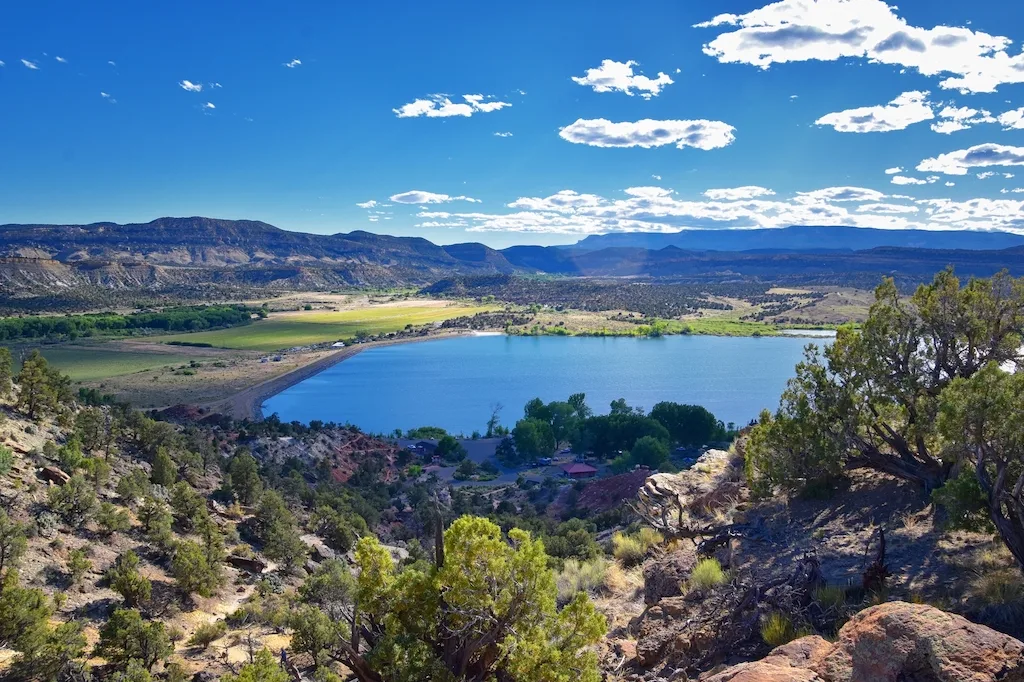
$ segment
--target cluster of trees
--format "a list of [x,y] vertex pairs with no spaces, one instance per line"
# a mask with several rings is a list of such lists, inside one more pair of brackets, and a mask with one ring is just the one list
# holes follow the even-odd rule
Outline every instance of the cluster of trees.
[[252,308],[242,305],[210,305],[206,306],[188,306],[169,308],[162,311],[122,314],[110,312],[106,313],[54,316],[33,316],[0,318],[0,341],[47,338],[53,337],[73,339],[98,333],[129,333],[140,330],[174,331],[193,331],[250,324],[253,314],[265,316],[267,312],[262,308]]
[[849,467],[869,467],[917,484],[948,510],[953,525],[988,525],[996,530],[1023,567],[1024,561],[1024,376],[1008,372],[1020,361],[1024,332],[1024,281],[1001,273],[990,279],[971,279],[964,287],[951,270],[945,270],[904,300],[890,278],[878,286],[868,319],[860,330],[841,328],[833,345],[822,351],[810,345],[774,414],[763,412],[747,443],[746,460],[750,484],[763,495],[779,488],[797,492],[831,486]]
[[650,412],[628,406],[623,398],[612,401],[608,415],[594,415],[586,402],[585,393],[573,394],[567,401],[556,401],[545,404],[538,398],[529,401],[524,408],[524,418],[518,421],[512,431],[511,438],[502,443],[497,454],[502,461],[508,464],[526,463],[550,455],[560,444],[568,443],[575,453],[591,453],[599,458],[614,459],[615,469],[626,470],[635,465],[658,467],[668,460],[670,446],[690,447],[730,438],[733,431],[732,425],[726,426],[701,406],[665,402],[657,403]]
[[414,679],[501,679],[525,682],[535,680],[595,682],[600,679],[595,654],[588,648],[603,636],[607,622],[582,592],[560,610],[556,607],[557,589],[542,542],[515,528],[505,536],[497,525],[483,518],[467,516],[457,519],[439,536],[433,561],[422,559],[403,566],[396,565],[388,551],[374,537],[361,538],[355,549],[356,578],[345,567],[329,562],[319,568],[299,591],[303,603],[292,619],[294,649],[310,654],[316,662],[340,661],[362,682]]

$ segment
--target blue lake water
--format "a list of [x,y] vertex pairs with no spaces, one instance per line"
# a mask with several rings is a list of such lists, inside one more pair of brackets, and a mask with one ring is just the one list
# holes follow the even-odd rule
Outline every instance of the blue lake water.
[[588,404],[598,413],[606,413],[612,400],[624,397],[629,405],[648,409],[661,400],[703,405],[723,421],[744,424],[757,416],[762,408],[774,409],[809,339],[788,337],[737,338],[702,336],[672,336],[653,339],[578,337],[511,337],[501,335],[457,338],[370,348],[289,388],[262,404],[265,416],[276,412],[282,420],[307,422],[314,419],[354,424],[368,432],[384,432],[433,424],[454,433],[483,432],[494,403],[503,404],[502,422],[510,427],[519,418],[528,399],[563,400],[576,391],[586,393]]

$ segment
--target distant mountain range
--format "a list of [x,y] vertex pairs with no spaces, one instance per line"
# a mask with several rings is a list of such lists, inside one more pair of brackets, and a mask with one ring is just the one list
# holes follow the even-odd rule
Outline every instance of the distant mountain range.
[[841,250],[857,251],[882,247],[897,247],[917,249],[946,249],[991,250],[1024,246],[1024,235],[998,231],[965,231],[898,230],[837,226],[792,226],[772,229],[685,230],[673,233],[618,233],[588,236],[570,248],[593,250],[615,247],[626,247],[656,250],[671,246],[686,250],[707,251],[785,251],[818,252]]
[[161,290],[178,286],[224,285],[314,289],[430,283],[444,278],[496,274],[545,274],[569,276],[642,277],[716,281],[748,279],[846,283],[854,279],[875,282],[884,274],[919,280],[950,264],[964,274],[989,275],[1003,267],[1024,276],[1024,236],[1001,232],[953,232],[901,231],[843,227],[797,227],[750,230],[695,230],[672,234],[613,234],[590,237],[571,247],[516,246],[497,251],[478,242],[441,246],[421,238],[387,236],[361,231],[324,235],[287,231],[262,222],[195,218],[163,218],[142,224],[97,223],[88,225],[0,225],[0,293],[9,296],[85,288]]

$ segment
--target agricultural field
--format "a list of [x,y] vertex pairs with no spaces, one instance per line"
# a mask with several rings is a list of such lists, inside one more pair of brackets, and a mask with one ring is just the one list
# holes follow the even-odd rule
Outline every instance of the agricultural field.
[[209,344],[214,347],[268,352],[295,347],[352,338],[358,334],[370,335],[398,331],[409,325],[417,326],[489,310],[494,306],[458,304],[446,304],[440,301],[414,301],[407,304],[392,304],[348,310],[334,311],[319,310],[272,313],[268,318],[243,327],[158,337],[153,340]]
[[187,364],[196,357],[190,354],[162,353],[126,351],[113,344],[99,344],[92,346],[44,346],[39,349],[48,362],[70,376],[73,381],[80,382],[98,381],[109,378],[162,368]]

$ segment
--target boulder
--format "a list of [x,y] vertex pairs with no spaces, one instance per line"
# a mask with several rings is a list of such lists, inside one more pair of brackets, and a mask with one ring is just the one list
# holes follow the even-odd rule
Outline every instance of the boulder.
[[71,477],[65,472],[59,468],[51,466],[45,466],[40,469],[40,476],[47,482],[61,486],[67,483]]
[[656,604],[663,598],[682,595],[683,585],[690,575],[696,563],[696,553],[690,548],[675,551],[649,561],[643,568],[645,603],[649,606]]
[[927,605],[891,602],[862,610],[842,627],[834,645],[816,636],[804,637],[777,648],[761,661],[736,665],[700,678],[704,682],[1024,682],[1024,643],[989,628]]
[[842,627],[833,648],[815,667],[821,676],[830,682],[921,680],[940,682],[1024,682],[1024,642],[928,605],[890,602],[861,611]]

